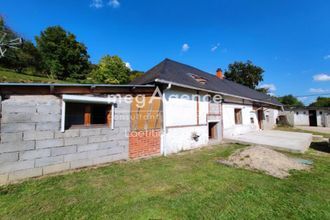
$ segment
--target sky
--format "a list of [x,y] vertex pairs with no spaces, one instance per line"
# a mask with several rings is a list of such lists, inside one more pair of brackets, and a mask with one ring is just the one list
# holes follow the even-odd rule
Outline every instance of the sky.
[[7,24],[24,38],[34,41],[34,37],[48,26],[59,25],[76,35],[78,41],[82,42],[87,46],[91,61],[96,64],[101,57],[107,54],[112,55],[118,55],[135,70],[146,71],[166,58],[172,59],[198,68],[213,74],[217,68],[228,69],[228,64],[238,61],[251,61],[265,70],[264,77],[261,87],[270,88],[271,92],[278,96],[289,94],[293,94],[306,104],[312,102],[319,95],[330,97],[330,0],[224,0],[93,0],[54,0],[50,1],[38,0],[0,0],[0,13],[5,19]]

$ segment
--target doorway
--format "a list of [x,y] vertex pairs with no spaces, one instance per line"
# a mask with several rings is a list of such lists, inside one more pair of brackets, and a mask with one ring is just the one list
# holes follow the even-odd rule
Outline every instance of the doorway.
[[209,122],[208,131],[209,140],[210,139],[217,139],[217,123],[215,122]]
[[317,117],[316,110],[309,110],[309,125],[312,126],[317,126]]
[[262,124],[263,119],[264,121],[264,111],[263,110],[259,110],[257,111],[257,115],[258,121],[259,129],[263,129]]

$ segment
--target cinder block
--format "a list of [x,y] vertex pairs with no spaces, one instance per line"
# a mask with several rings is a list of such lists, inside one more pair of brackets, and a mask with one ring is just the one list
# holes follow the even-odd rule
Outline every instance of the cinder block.
[[64,141],[65,146],[72,145],[84,145],[88,143],[88,138],[86,137],[74,137],[72,138],[65,138]]
[[31,121],[34,122],[59,122],[61,117],[61,115],[59,114],[35,114],[31,116]]
[[23,133],[23,139],[26,140],[38,140],[53,139],[54,137],[54,132],[52,131],[27,131]]
[[2,107],[2,114],[13,113],[27,113],[31,114],[36,113],[36,107],[33,103],[31,106],[27,106],[15,104],[10,105],[6,104],[3,104]]
[[20,160],[31,160],[39,158],[49,157],[50,155],[50,149],[36,149],[38,150],[34,150],[28,151],[20,152]]
[[20,123],[31,122],[31,115],[34,113],[6,113],[2,114],[1,122],[4,123]]
[[40,123],[36,123],[36,130],[39,131],[49,131],[47,130],[54,131],[59,131],[60,127],[60,122],[44,122]]
[[5,153],[19,151],[30,150],[35,148],[35,141],[24,141],[22,142],[12,142],[0,144],[0,153]]
[[77,151],[79,152],[92,151],[98,149],[99,145],[97,144],[86,144],[88,145],[84,145],[78,146],[78,147]]
[[27,178],[35,177],[43,175],[42,174],[42,168],[31,168],[33,169],[28,169],[17,171],[10,173],[9,172],[9,176],[8,180],[11,181],[19,180]]
[[64,145],[64,140],[62,139],[51,139],[47,140],[44,140],[36,141],[36,147],[37,149],[42,148],[48,148],[55,147],[59,147]]
[[101,135],[97,136],[92,136],[88,137],[88,143],[97,143],[104,142],[108,141],[108,135]]
[[106,163],[122,160],[124,160],[128,159],[128,156],[126,156],[123,154],[118,154],[114,155],[110,155],[102,157],[94,158],[93,161],[93,165],[101,164]]
[[1,132],[6,133],[12,133],[24,131],[30,131],[35,130],[35,123],[13,123],[5,124],[7,123],[2,123],[1,126]]
[[91,129],[90,128],[86,129],[80,129],[80,136],[95,136],[100,134],[101,133],[101,129],[99,128],[95,128]]
[[23,137],[23,132],[19,132],[17,133],[1,133],[1,143],[14,142],[22,141]]
[[45,175],[53,173],[55,173],[70,169],[70,163],[66,162],[68,163],[62,163],[48,166],[44,167],[43,168],[43,174]]
[[98,143],[98,149],[104,149],[117,147],[118,145],[116,141],[106,141],[108,142]]
[[18,152],[14,152],[10,153],[4,153],[0,154],[0,167],[2,163],[9,162],[17,161],[18,159]]
[[63,161],[63,156],[56,156],[54,157],[49,157],[37,159],[35,161],[35,166],[37,167],[41,167],[55,164],[62,163]]
[[1,164],[0,169],[0,173],[6,173],[14,171],[19,170],[29,169],[34,167],[34,161],[32,160],[30,161],[21,161],[9,162]]
[[55,138],[65,138],[78,137],[79,135],[80,130],[78,129],[73,129],[69,130],[66,130],[66,131],[62,133],[63,132],[55,132]]
[[76,153],[65,155],[64,156],[64,160],[65,162],[69,161],[73,161],[78,160],[87,159],[89,155],[89,152],[78,152],[80,153]]
[[38,113],[47,114],[60,114],[61,108],[61,106],[57,103],[50,103],[52,104],[44,105],[46,104],[41,105],[37,105],[37,111]]
[[8,174],[0,174],[0,185],[4,185],[8,183]]
[[80,160],[72,161],[70,164],[71,169],[81,168],[83,167],[92,166],[93,164],[93,159],[83,159],[85,160]]
[[52,148],[51,151],[51,155],[54,156],[69,154],[71,154],[77,152],[77,146],[73,145],[75,146],[68,146],[64,147]]
[[118,134],[119,134],[119,128],[115,128],[113,129],[109,128],[105,128],[101,130],[101,134],[104,134],[114,136]]

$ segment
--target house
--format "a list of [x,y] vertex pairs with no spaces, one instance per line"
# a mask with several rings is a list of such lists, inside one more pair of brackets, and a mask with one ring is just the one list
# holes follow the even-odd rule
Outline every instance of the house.
[[159,155],[166,155],[203,146],[209,144],[221,142],[224,138],[251,131],[262,129],[270,129],[275,126],[277,115],[282,105],[269,96],[225,79],[220,70],[214,75],[184,64],[166,59],[129,85],[58,84],[34,84],[0,83],[1,104],[0,137],[0,184],[4,184],[17,181],[26,178],[33,177],[120,160],[126,160]]
[[236,135],[261,129],[271,129],[276,125],[276,121],[279,111],[282,107],[282,104],[272,97],[231,81],[224,78],[220,69],[213,75],[193,67],[167,59],[166,59],[132,82],[134,84],[146,85],[151,84],[161,88],[162,93],[163,115],[162,154],[167,154],[174,153],[220,141],[224,138],[231,138]]
[[280,119],[281,119],[287,123],[292,126],[315,126],[326,127],[330,127],[330,108],[326,107],[285,107],[283,112],[280,113]]

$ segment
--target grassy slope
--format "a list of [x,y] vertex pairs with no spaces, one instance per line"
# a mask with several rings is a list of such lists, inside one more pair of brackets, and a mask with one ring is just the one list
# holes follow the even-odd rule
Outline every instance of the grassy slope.
[[11,70],[0,68],[0,82],[11,82],[30,83],[71,83],[69,82],[51,79],[48,78],[35,76],[29,75],[22,73],[18,73]]
[[294,172],[292,176],[287,179],[281,180],[259,173],[227,167],[216,163],[217,158],[227,157],[234,150],[242,146],[232,145],[227,147],[219,146],[167,157],[160,157],[147,160],[118,163],[105,167],[83,171],[66,175],[33,180],[20,184],[0,188],[0,217],[5,218],[84,218],[141,219],[252,219],[260,218],[265,219],[277,218],[282,219],[330,219],[330,159],[329,154],[317,154],[312,150],[302,157],[314,160],[314,168],[309,172]]

